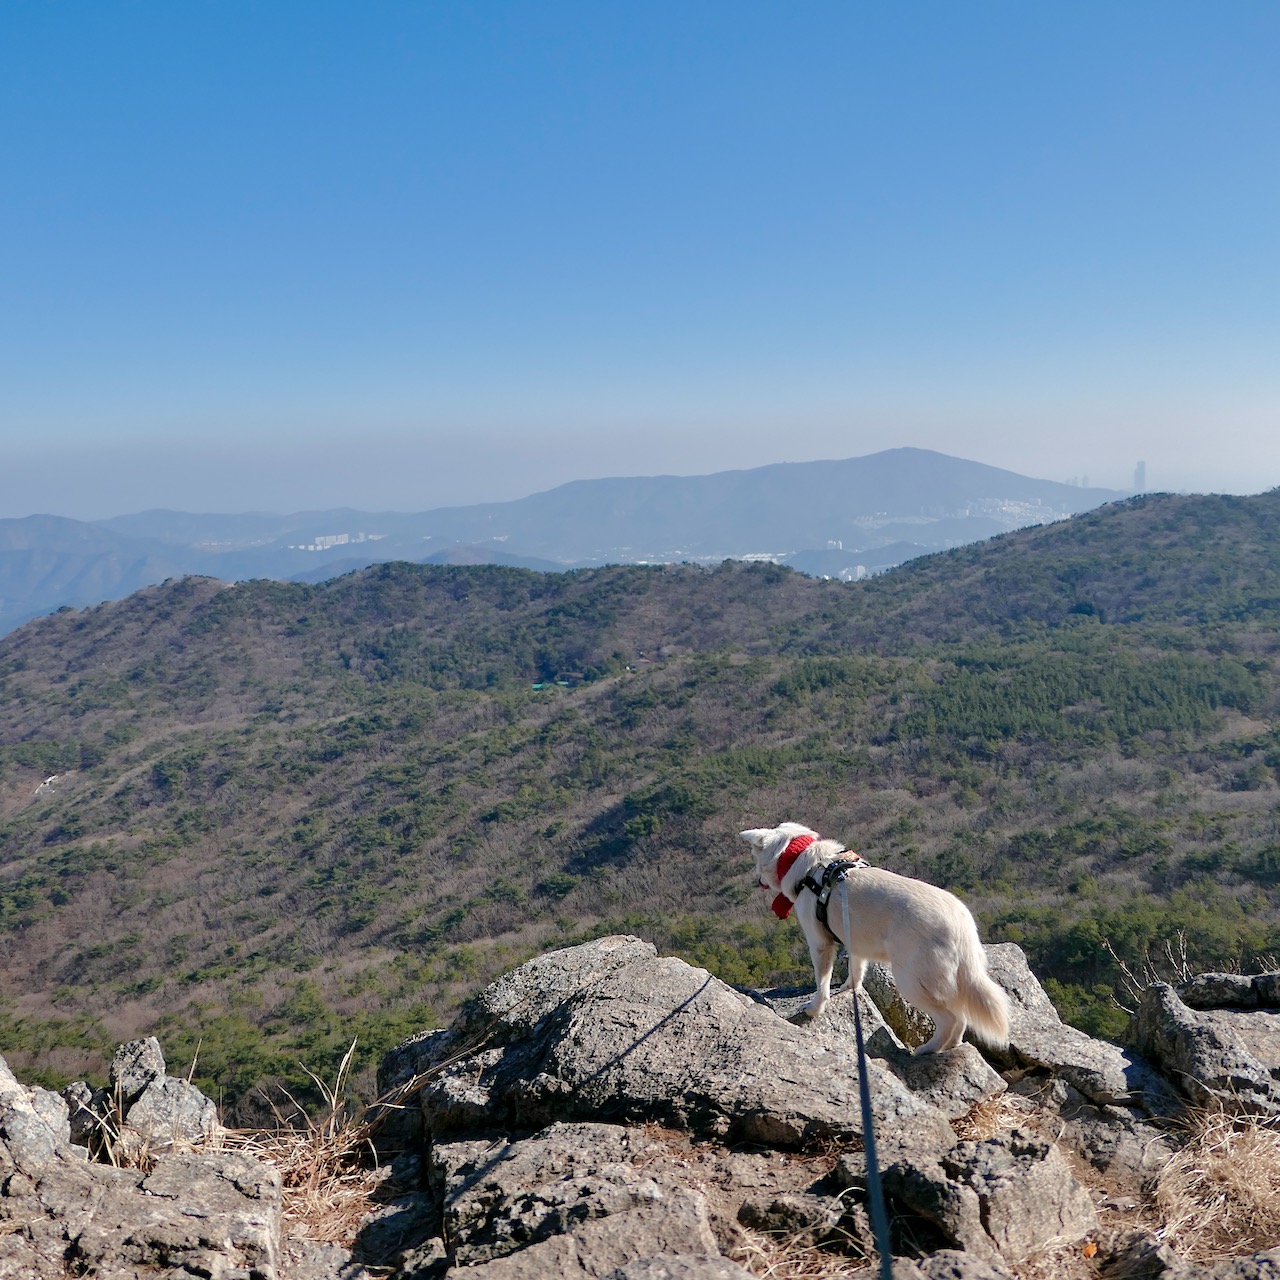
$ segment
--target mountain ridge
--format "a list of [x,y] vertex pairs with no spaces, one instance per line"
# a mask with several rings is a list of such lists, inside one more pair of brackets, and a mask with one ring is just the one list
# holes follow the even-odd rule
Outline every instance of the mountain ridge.
[[576,481],[513,501],[403,513],[372,513],[343,508],[279,516],[261,512],[232,516],[154,510],[87,523],[47,515],[0,522],[0,631],[62,606],[80,607],[126,594],[148,583],[193,573],[234,581],[263,577],[312,581],[388,559],[427,562],[451,557],[545,569],[612,563],[790,556],[800,568],[831,563],[831,576],[856,576],[858,564],[875,571],[917,554],[993,535],[1015,526],[1059,517],[1120,496],[1110,491],[1057,484],[923,450],[898,448],[861,458],[815,463],[787,463],[700,476],[619,477]]

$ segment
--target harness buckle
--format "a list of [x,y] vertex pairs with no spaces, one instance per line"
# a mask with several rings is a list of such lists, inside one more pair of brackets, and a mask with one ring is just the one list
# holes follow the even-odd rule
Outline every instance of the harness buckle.
[[828,907],[831,895],[836,884],[843,881],[849,872],[869,866],[856,852],[849,858],[840,858],[822,867],[820,880],[815,880],[812,872],[808,873],[802,881],[800,887],[807,888],[814,894],[816,901],[816,918],[829,935],[839,943],[840,940],[828,924]]

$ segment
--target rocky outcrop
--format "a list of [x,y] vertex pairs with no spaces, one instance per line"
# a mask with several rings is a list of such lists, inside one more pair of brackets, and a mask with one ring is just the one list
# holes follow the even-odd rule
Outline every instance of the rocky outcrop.
[[1126,1043],[1150,1058],[1187,1098],[1200,1107],[1280,1117],[1280,974],[1269,974],[1254,978],[1209,973],[1179,987],[1160,984],[1147,988],[1125,1034]]
[[1122,1105],[1140,1108],[1145,1114],[1160,1115],[1176,1110],[1177,1102],[1168,1084],[1143,1056],[1093,1037],[1062,1022],[1046,993],[1027,965],[1025,954],[1014,943],[986,946],[990,974],[1006,992],[1010,1001],[1010,1065],[1043,1068],[1075,1089],[1083,1097],[1097,1105]]
[[[442,1241],[459,1275],[598,1275],[660,1255],[707,1260],[736,1245],[743,1226],[863,1257],[873,1250],[867,1214],[852,998],[836,999],[816,1022],[800,1016],[800,992],[739,992],[633,938],[608,938],[532,960],[483,992],[453,1028],[413,1039],[385,1058],[380,1083],[412,1096],[431,1155],[431,1188],[442,1213]],[[922,1059],[913,1056],[867,994],[859,1004],[871,1056],[866,1067],[880,1149],[900,1215],[928,1228],[938,1247],[961,1246],[972,1259],[1022,1258],[1048,1242],[1080,1238],[1097,1226],[1092,1204],[1056,1148],[1030,1135],[995,1143],[958,1143],[950,1122],[1001,1096],[1007,1084],[972,1046]],[[785,1152],[837,1142],[850,1150],[831,1173],[752,1186],[752,1171],[739,1169],[736,1188],[717,1198],[710,1172],[691,1182],[650,1127],[656,1124],[716,1143],[752,1142]],[[892,1013],[896,994],[883,974],[877,990]]]
[[[885,968],[876,965],[874,985],[858,993],[857,1000],[869,1055],[898,1078],[917,1099],[941,1110],[950,1122],[1004,1093],[1008,1085],[972,1045],[961,1045],[954,1052],[916,1057],[893,1028],[902,1027],[917,1046],[929,1038],[931,1031],[923,1032],[902,1010],[908,1009]],[[812,1039],[838,1053],[847,1053],[856,1043],[853,999],[830,1002],[816,1020],[801,1012],[812,993],[807,989],[769,992],[751,991],[747,994],[783,1018],[803,1026]],[[911,1010],[916,1020],[923,1016]]]
[[1196,1264],[1180,1258],[1169,1246],[1137,1233],[1133,1233],[1121,1240],[1099,1271],[1104,1280],[1280,1280],[1280,1249],[1270,1250],[1249,1257],[1227,1259],[1211,1264]]
[[94,1090],[80,1080],[66,1087],[61,1094],[72,1141],[90,1154],[134,1161],[143,1154],[178,1145],[188,1145],[210,1141],[220,1130],[215,1104],[187,1081],[166,1076],[166,1065],[159,1042],[152,1037],[119,1045],[109,1068],[107,1088]]
[[1113,1183],[1131,1194],[1139,1194],[1169,1158],[1171,1148],[1157,1121],[1176,1115],[1182,1104],[1178,1094],[1143,1053],[1098,1040],[1062,1022],[1046,993],[1030,970],[1023,951],[1012,943],[987,946],[989,971],[1010,997],[1010,1044],[1007,1053],[996,1056],[1015,1078],[1013,1089],[1043,1111],[1055,1112],[1060,1119],[1059,1139]]
[[519,1141],[441,1143],[432,1149],[432,1179],[444,1205],[444,1233],[458,1267],[476,1267],[479,1274],[598,1276],[635,1260],[660,1255],[714,1257],[720,1253],[710,1225],[706,1198],[659,1168],[645,1167],[662,1155],[658,1142],[633,1129],[597,1124],[553,1125],[531,1138]]
[[983,1259],[1019,1261],[1059,1245],[1081,1240],[1099,1228],[1098,1216],[1088,1193],[1073,1176],[1063,1155],[1050,1143],[1029,1132],[1019,1129],[983,1142],[958,1142],[936,1161],[905,1160],[892,1164],[884,1173],[886,1192],[939,1230],[947,1243]]
[[23,1088],[0,1058],[0,1280],[25,1280],[84,1275],[123,1280],[183,1275],[246,1279],[276,1275],[280,1244],[280,1178],[274,1168],[251,1157],[228,1152],[161,1151],[141,1169],[91,1162],[84,1148],[72,1143],[66,1102],[44,1090]]
[[[708,974],[672,958],[659,958],[651,945],[632,938],[612,937],[539,957],[504,977],[481,994],[451,1032],[411,1042],[394,1057],[380,1084],[408,1074],[427,1077],[417,1096],[425,1132],[437,1137],[479,1127],[527,1130],[559,1121],[585,1119],[632,1123],[656,1122],[714,1138],[792,1147],[821,1140],[858,1142],[861,1133],[856,1056],[851,1044],[815,1037]],[[887,1132],[907,1130],[945,1146],[953,1135],[943,1113],[915,1095],[878,1061],[870,1066],[876,1123]]]
[[38,1087],[27,1088],[16,1080],[4,1059],[0,1057],[0,1141],[3,1145],[0,1166],[21,1171],[42,1166],[69,1149],[70,1131],[66,1106],[58,1096]]
[[[738,992],[632,938],[610,938],[540,957],[489,987],[453,1027],[409,1040],[384,1061],[381,1084],[401,1087],[418,1135],[432,1150],[431,1192],[442,1215],[441,1250],[432,1263],[442,1275],[509,1275],[702,1274],[718,1253],[739,1253],[743,1228],[862,1259],[872,1254],[853,1041],[853,998],[836,998],[816,1021],[801,1014],[808,991]],[[1105,1174],[1110,1196],[1140,1195],[1172,1151],[1161,1121],[1178,1110],[1181,1098],[1144,1047],[1107,1045],[1063,1024],[1018,948],[988,947],[991,972],[1011,995],[1012,1033],[1008,1052],[989,1059],[972,1046],[917,1059],[906,1046],[927,1032],[881,970],[858,999],[870,1060],[866,1068],[898,1249],[928,1255],[895,1267],[904,1275],[999,1280],[1011,1265],[1072,1242],[1104,1240],[1093,1197],[1078,1180],[1066,1150]],[[1024,1117],[1024,1125],[980,1141],[958,1141],[952,1126],[993,1105]],[[738,1163],[725,1182],[729,1144],[743,1140],[773,1149],[787,1172],[761,1182],[758,1170]],[[703,1144],[696,1177],[671,1155],[654,1124],[689,1135]],[[845,1152],[817,1178],[799,1176],[804,1151],[825,1143]],[[1260,980],[1230,987],[1237,1009],[1262,1009],[1272,987]],[[632,1258],[619,1269],[604,1242],[624,1240]],[[1235,1262],[1242,1275],[1266,1274],[1267,1258]]]
[[[1015,947],[991,947],[991,970],[1011,994],[1013,1032],[1008,1054],[988,1058],[972,1046],[916,1059],[906,1046],[924,1031],[907,1015],[887,973],[876,974],[871,993],[836,998],[816,1021],[800,1015],[807,991],[740,992],[636,939],[612,937],[541,956],[491,984],[449,1029],[417,1035],[384,1058],[379,1084],[390,1093],[376,1123],[389,1168],[351,1250],[282,1236],[279,1178],[268,1164],[209,1146],[217,1133],[208,1103],[188,1083],[167,1077],[159,1044],[144,1040],[120,1047],[104,1090],[78,1083],[59,1094],[23,1087],[0,1061],[0,1280],[86,1274],[107,1280],[201,1275],[219,1280],[539,1280],[741,1280],[760,1264],[784,1275],[789,1249],[839,1254],[852,1277],[874,1256],[852,1015],[860,1011],[869,1053],[866,1070],[892,1226],[896,1276],[912,1280],[1007,1280],[1028,1260],[1049,1275],[1055,1247],[1085,1253],[1097,1275],[1199,1280],[1280,1280],[1280,1252],[1196,1268],[1150,1237],[1100,1227],[1097,1204],[1138,1196],[1168,1158],[1173,1139],[1159,1124],[1182,1097],[1214,1097],[1246,1057],[1273,1081],[1280,1071],[1269,1037],[1279,980],[1207,975],[1182,988],[1149,991],[1128,1049],[1100,1043],[1064,1026]],[[1106,1199],[1080,1182],[1078,1157],[1105,1174]],[[979,1139],[972,1135],[982,1116],[1004,1118]],[[1258,1074],[1250,1100],[1266,1096],[1267,1080]]]

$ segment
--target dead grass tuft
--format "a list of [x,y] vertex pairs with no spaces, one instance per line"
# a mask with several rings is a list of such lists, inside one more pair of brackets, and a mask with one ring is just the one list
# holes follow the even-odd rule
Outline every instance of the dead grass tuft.
[[1234,1117],[1221,1112],[1197,1115],[1189,1139],[1163,1170],[1154,1196],[1163,1223],[1161,1237],[1192,1261],[1201,1261],[1259,1252],[1280,1245],[1280,1125],[1259,1117]]
[[742,1238],[730,1257],[751,1274],[764,1280],[831,1280],[836,1277],[847,1277],[852,1269],[865,1265],[868,1259],[859,1259],[815,1245],[810,1234],[803,1232],[792,1235],[760,1232],[742,1227]]
[[1027,1122],[1027,1107],[1023,1099],[1006,1091],[995,1097],[978,1103],[963,1116],[952,1122],[952,1127],[959,1141],[984,1141]]
[[316,1121],[286,1092],[294,1109],[286,1120],[271,1101],[279,1123],[274,1131],[251,1131],[227,1136],[236,1146],[274,1162],[282,1175],[283,1216],[296,1232],[316,1241],[350,1245],[365,1217],[376,1207],[375,1192],[387,1175],[379,1168],[373,1138],[389,1114],[410,1104],[427,1082],[488,1042],[487,1030],[450,1057],[352,1114],[345,1105],[357,1044],[352,1041],[330,1086],[304,1065],[303,1069],[319,1090],[324,1103],[323,1119]]
[[371,1140],[372,1128],[365,1109],[353,1116],[347,1113],[345,1098],[356,1047],[354,1040],[344,1056],[331,1086],[307,1070],[324,1099],[324,1118],[315,1121],[291,1098],[297,1111],[289,1117],[296,1127],[281,1125],[275,1130],[239,1134],[235,1146],[274,1162],[282,1176],[283,1219],[299,1234],[320,1242],[351,1245],[363,1219],[374,1208],[373,1193],[385,1176],[378,1168]]

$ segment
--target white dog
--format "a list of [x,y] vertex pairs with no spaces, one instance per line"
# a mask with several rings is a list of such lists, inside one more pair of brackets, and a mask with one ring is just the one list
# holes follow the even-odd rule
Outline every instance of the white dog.
[[[829,1002],[832,972],[839,942],[844,942],[850,958],[849,978],[842,990],[858,989],[868,960],[890,964],[900,994],[934,1019],[935,1035],[915,1052],[923,1054],[956,1047],[969,1027],[982,1040],[998,1048],[1008,1044],[1008,999],[987,973],[986,959],[971,913],[958,898],[943,889],[869,865],[841,845],[793,822],[776,827],[742,831],[739,836],[754,847],[760,885],[775,892],[773,911],[784,919],[794,906],[810,949],[818,989],[804,1010],[815,1018]],[[831,890],[825,927],[820,918],[823,870],[837,860],[856,864]],[[851,936],[844,939],[846,893]]]

